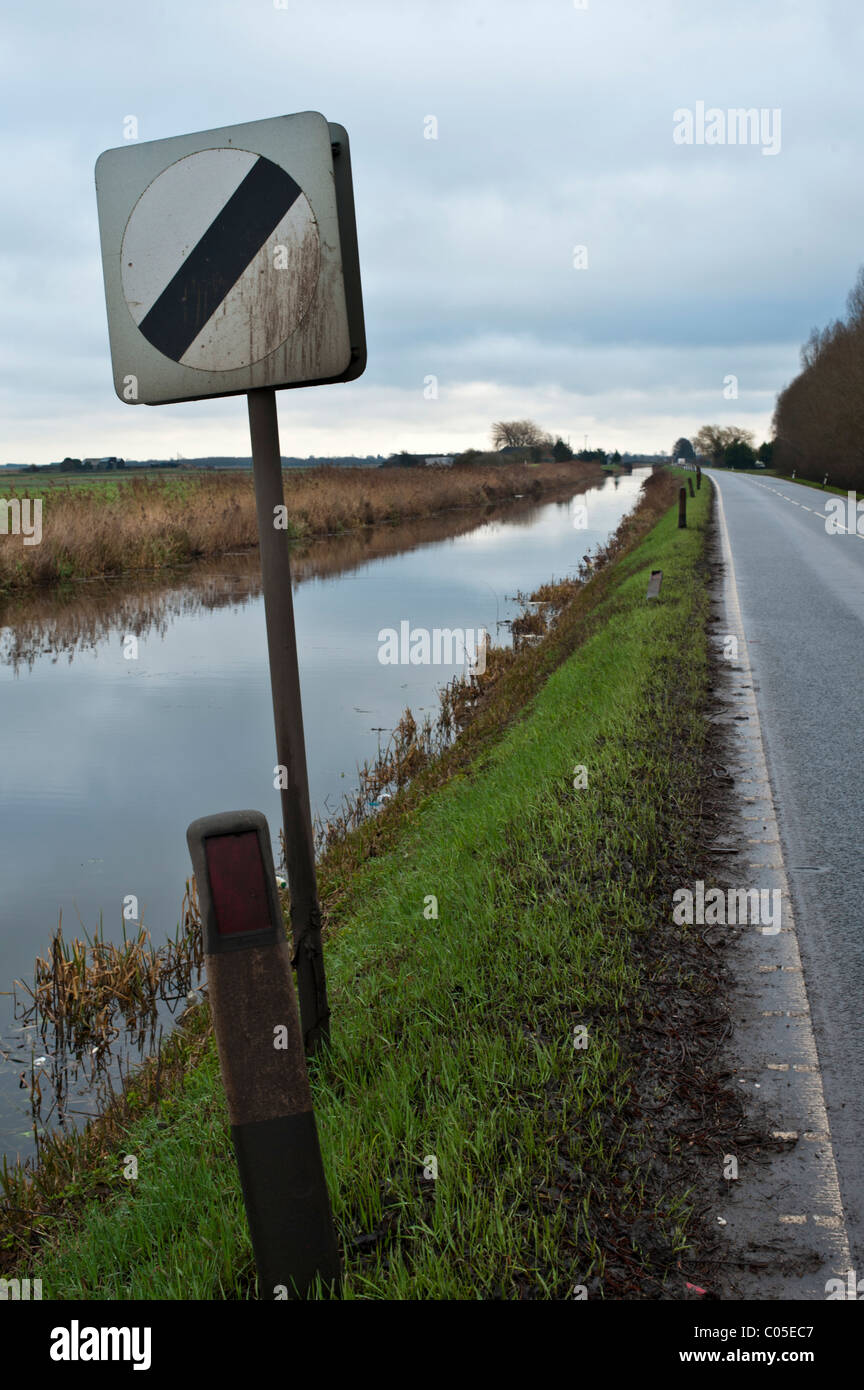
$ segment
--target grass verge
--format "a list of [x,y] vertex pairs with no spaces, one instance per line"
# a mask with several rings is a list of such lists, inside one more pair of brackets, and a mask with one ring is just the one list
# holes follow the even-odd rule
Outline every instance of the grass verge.
[[[580,1285],[593,1297],[684,1297],[685,1275],[701,1241],[698,1155],[723,1149],[721,1116],[731,1105],[716,1077],[717,980],[701,942],[670,922],[671,890],[695,874],[705,743],[708,486],[688,502],[688,529],[679,531],[669,475],[654,485],[654,505],[626,528],[617,559],[580,590],[543,641],[506,671],[465,738],[412,781],[383,815],[334,846],[321,868],[333,1026],[332,1050],[311,1068],[316,1114],[344,1260],[348,1298],[564,1298]],[[212,1042],[202,1008],[187,1027],[196,1065],[176,1070],[154,1110],[116,1125],[100,1149],[99,1190],[80,1166],[72,1178],[76,1202],[32,1217],[28,1266],[49,1298],[245,1298],[258,1294]],[[644,598],[650,571],[664,570],[660,598]],[[137,1180],[121,1177],[128,1154],[137,1158]]]

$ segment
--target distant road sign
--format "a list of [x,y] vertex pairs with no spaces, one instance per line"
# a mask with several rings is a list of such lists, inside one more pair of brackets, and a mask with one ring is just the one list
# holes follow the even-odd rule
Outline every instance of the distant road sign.
[[317,113],[309,112],[106,151],[96,163],[96,182],[111,349],[117,395],[130,403],[161,403],[237,393],[259,388],[308,385],[357,377],[366,365],[347,134]]

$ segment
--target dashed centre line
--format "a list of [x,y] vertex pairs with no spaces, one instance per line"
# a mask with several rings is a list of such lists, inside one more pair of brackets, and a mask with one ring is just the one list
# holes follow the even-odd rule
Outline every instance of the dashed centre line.
[[[755,485],[767,491],[771,491],[775,495],[821,519],[825,519],[824,513],[820,513],[805,504],[799,502],[776,489],[753,479]],[[864,540],[864,536],[856,530],[851,530],[835,519],[834,525],[838,531]],[[831,496],[839,496],[839,494],[831,494]]]

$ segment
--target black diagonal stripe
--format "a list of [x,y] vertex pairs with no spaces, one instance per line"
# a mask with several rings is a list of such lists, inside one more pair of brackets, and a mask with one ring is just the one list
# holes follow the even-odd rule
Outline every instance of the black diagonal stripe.
[[260,156],[140,323],[140,330],[157,349],[173,360],[179,361],[267,239],[301,193],[300,187],[284,170],[264,157]]

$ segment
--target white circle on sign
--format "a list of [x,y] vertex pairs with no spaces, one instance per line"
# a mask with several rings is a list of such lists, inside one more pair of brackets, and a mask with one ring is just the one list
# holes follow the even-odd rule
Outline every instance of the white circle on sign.
[[140,331],[159,352],[182,365],[205,371],[231,371],[257,362],[272,353],[296,331],[312,303],[320,270],[320,241],[317,223],[307,198],[291,176],[275,162],[245,149],[215,148],[185,156],[160,173],[143,192],[127,221],[121,249],[122,286],[129,311]]

